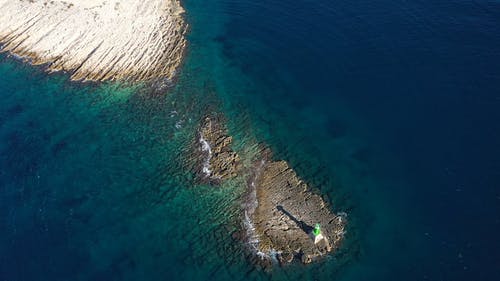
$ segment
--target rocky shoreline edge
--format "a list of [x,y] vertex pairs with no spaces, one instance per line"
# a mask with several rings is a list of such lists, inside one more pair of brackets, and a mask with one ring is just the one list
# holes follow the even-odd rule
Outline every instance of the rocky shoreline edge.
[[267,268],[277,263],[282,265],[297,261],[307,264],[318,260],[339,249],[343,241],[347,221],[345,213],[334,214],[326,201],[319,195],[313,192],[309,186],[302,180],[298,176],[286,161],[274,160],[271,150],[262,145],[257,154],[250,167],[244,167],[239,155],[231,149],[232,139],[228,134],[223,116],[217,115],[211,115],[203,118],[201,122],[194,147],[196,148],[195,158],[197,162],[195,172],[200,182],[215,185],[221,185],[224,181],[237,177],[244,177],[246,184],[246,190],[242,206],[242,230],[233,234],[234,238],[243,241],[251,253],[251,261],[260,266]]
[[142,1],[126,0],[32,0],[28,1],[16,0],[0,0],[1,13],[0,14],[0,52],[7,52],[21,58],[34,65],[44,65],[49,72],[62,71],[70,73],[72,80],[85,81],[123,80],[128,81],[148,81],[158,79],[173,79],[183,59],[187,43],[185,37],[187,26],[183,17],[184,10],[178,0],[146,0]]

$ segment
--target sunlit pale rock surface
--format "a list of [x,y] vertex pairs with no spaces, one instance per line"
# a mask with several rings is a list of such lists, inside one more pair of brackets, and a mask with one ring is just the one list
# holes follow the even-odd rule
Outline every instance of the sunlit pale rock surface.
[[186,42],[184,36],[186,26],[182,17],[183,10],[178,0],[59,0],[0,0],[0,37],[1,49],[23,57],[30,58],[33,64],[47,64],[49,71],[63,70],[72,73],[71,78],[75,80],[115,80],[122,79],[134,81],[147,80],[155,78],[172,78],[181,62]]

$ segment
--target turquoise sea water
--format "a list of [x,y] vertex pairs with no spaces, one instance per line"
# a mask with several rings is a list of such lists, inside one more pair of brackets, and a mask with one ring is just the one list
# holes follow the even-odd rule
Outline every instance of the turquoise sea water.
[[[184,0],[190,26],[188,54],[175,86],[169,88],[109,83],[98,84],[69,82],[66,73],[49,74],[2,54],[0,62],[0,280],[466,280],[498,280],[500,276],[499,234],[500,222],[499,162],[500,124],[499,72],[500,52],[498,3],[485,1],[258,1]],[[196,185],[185,162],[200,118],[211,111],[224,112],[237,152],[250,152],[258,141],[271,146],[277,158],[289,161],[303,179],[329,198],[335,211],[346,211],[350,222],[343,251],[318,264],[304,266],[298,264],[264,273],[247,262],[245,246],[230,237],[240,226],[240,196],[245,188],[236,180],[219,187]]]

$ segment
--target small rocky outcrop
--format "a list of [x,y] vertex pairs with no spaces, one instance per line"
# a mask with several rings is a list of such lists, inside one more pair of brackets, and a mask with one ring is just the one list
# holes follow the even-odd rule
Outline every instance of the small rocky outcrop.
[[221,117],[217,116],[206,116],[203,120],[198,133],[198,141],[197,145],[200,153],[200,162],[199,169],[197,172],[200,178],[211,183],[218,184],[222,181],[236,176],[239,166],[239,155],[231,149],[232,137],[227,135],[227,130]]
[[[263,259],[269,258],[274,254],[281,263],[288,263],[294,260],[300,260],[304,263],[308,263],[338,248],[343,238],[346,220],[344,215],[337,215],[331,212],[325,201],[318,195],[313,193],[307,185],[297,175],[285,161],[272,161],[262,160],[256,167],[256,172],[249,184],[255,195],[256,204],[253,210],[247,211],[246,216],[252,228],[252,239],[254,248]],[[315,237],[312,232],[314,227],[318,222],[321,226],[321,237]]]

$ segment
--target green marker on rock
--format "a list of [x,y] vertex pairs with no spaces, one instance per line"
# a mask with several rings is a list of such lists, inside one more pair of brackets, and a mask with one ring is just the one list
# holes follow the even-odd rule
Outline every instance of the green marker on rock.
[[317,236],[321,234],[320,224],[318,223],[317,223],[314,228],[313,231],[314,236]]

